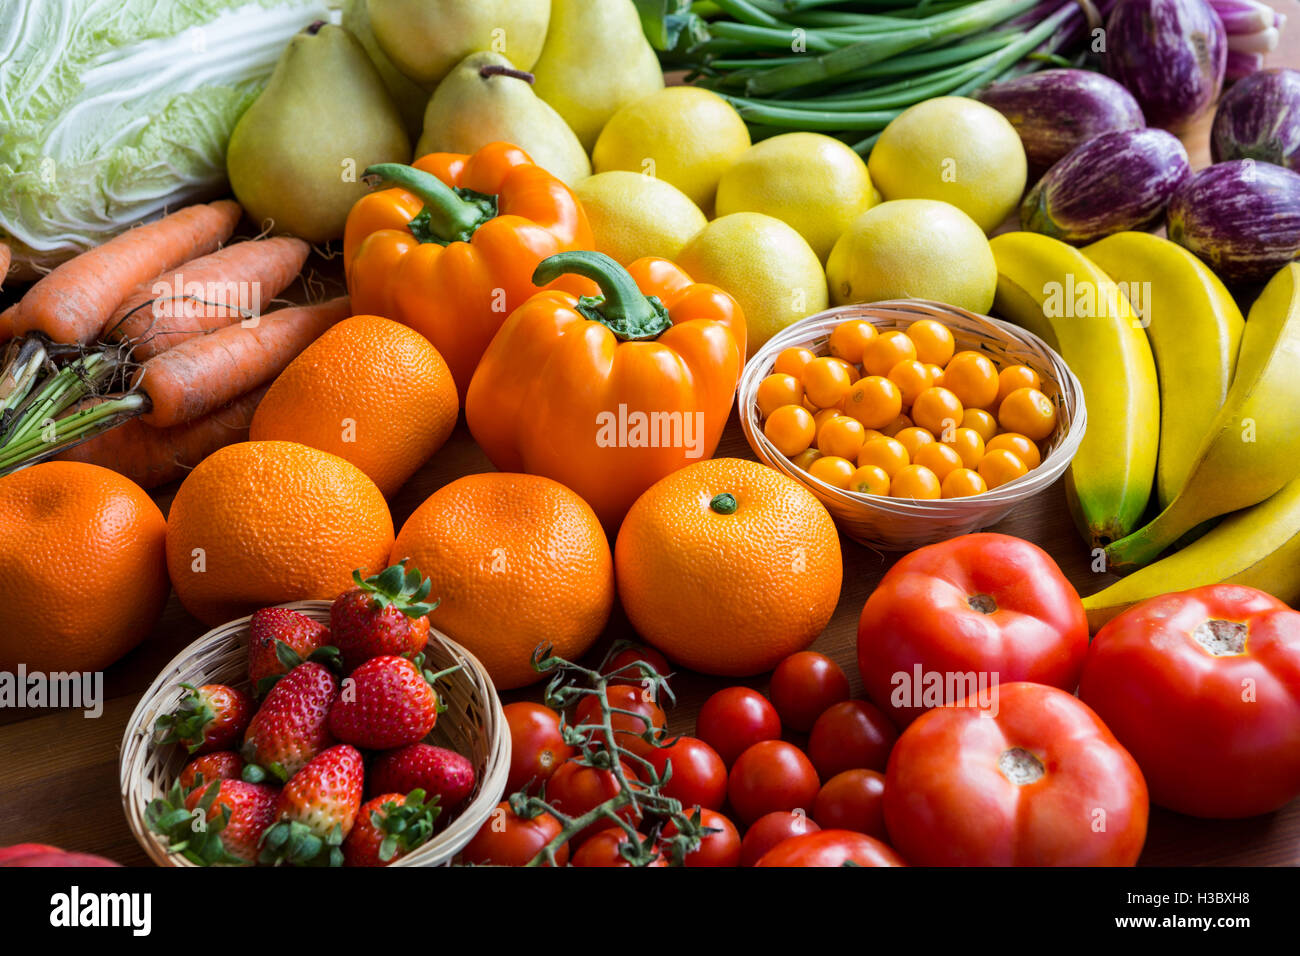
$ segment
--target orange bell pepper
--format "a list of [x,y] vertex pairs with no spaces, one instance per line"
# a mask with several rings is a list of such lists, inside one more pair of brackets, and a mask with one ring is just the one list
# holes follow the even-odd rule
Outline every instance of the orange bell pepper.
[[522,149],[499,141],[472,154],[430,153],[409,166],[383,163],[366,169],[365,178],[397,184],[362,197],[349,212],[344,239],[344,265],[354,312],[376,314],[402,322],[426,336],[448,363],[463,405],[468,384],[482,353],[506,317],[538,289],[530,278],[539,261],[555,253],[593,245],[590,227],[578,200],[565,184],[535,164]]
[[647,256],[624,269],[602,253],[579,251],[561,253],[542,261],[532,278],[539,286],[569,272],[595,280],[601,295],[581,298],[559,290],[539,293],[510,315],[484,355],[467,393],[466,417],[473,436],[499,470],[536,473],[559,481],[583,496],[609,530],[614,528],[638,496],[657,480],[686,465],[713,454],[728,418],[746,350],[746,325],[737,301],[716,286],[693,283],[685,272],[667,260]]

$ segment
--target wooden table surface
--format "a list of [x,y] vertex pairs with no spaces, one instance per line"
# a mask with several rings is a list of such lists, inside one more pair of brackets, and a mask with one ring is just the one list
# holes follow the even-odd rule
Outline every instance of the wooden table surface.
[[[141,693],[168,661],[206,630],[171,597],[158,624],[137,648],[105,673],[105,706],[100,717],[88,720],[78,711],[43,712],[0,710],[0,846],[32,840],[104,855],[126,864],[145,865],[149,862],[128,829],[119,798],[118,755],[122,734]],[[1300,865],[1300,803],[1299,799],[1274,814],[1240,821],[1201,821],[1153,808],[1143,865]],[[1059,482],[991,529],[1031,540],[1050,552],[1082,595],[1098,590],[1111,579],[1090,570],[1089,556],[1065,509],[1063,485]],[[852,681],[854,696],[863,696],[856,664],[856,624],[864,602],[897,555],[876,553],[843,538],[844,578],[840,601],[830,625],[812,646],[839,662]],[[396,528],[433,491],[462,475],[493,470],[461,421],[447,445],[389,502]],[[668,712],[670,731],[692,734],[697,708],[715,689],[737,682],[684,672],[672,681],[678,704]],[[1281,47],[1270,57],[1270,65],[1300,67],[1300,1],[1272,0],[1290,19]],[[734,414],[716,455],[753,458]],[[1184,136],[1195,167],[1208,162],[1208,118]],[[618,606],[594,657],[613,639],[636,637]],[[504,695],[506,700],[539,697],[540,687]],[[165,513],[175,487],[155,495]],[[766,677],[744,682],[765,690]]]

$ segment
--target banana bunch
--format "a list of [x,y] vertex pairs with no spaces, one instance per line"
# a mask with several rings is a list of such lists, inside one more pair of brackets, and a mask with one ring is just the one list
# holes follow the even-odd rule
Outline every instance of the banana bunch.
[[[1093,548],[1104,548],[1108,566],[1123,573],[1143,569],[1085,600],[1091,624],[1098,626],[1130,605],[1157,594],[1225,581],[1259,587],[1287,601],[1300,600],[1300,262],[1286,265],[1262,291],[1245,323],[1228,290],[1198,258],[1175,244],[1147,233],[1114,234],[1081,250],[1041,235],[1010,232],[991,241],[999,272],[995,312],[1041,336],[1061,354],[1083,384],[1089,427],[1067,477],[1067,497],[1076,525]],[[1146,525],[1140,525],[1153,492],[1159,514]],[[1190,544],[1157,562],[1172,545],[1190,540]],[[1231,516],[1205,532],[1222,515]]]

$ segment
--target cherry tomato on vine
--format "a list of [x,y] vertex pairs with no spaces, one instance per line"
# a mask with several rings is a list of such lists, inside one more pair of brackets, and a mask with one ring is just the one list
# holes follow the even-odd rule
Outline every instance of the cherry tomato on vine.
[[769,695],[784,727],[803,732],[810,730],[817,718],[833,704],[849,699],[850,685],[847,677],[837,663],[824,655],[811,651],[802,651],[789,656],[779,663],[773,672],[769,689]]
[[[552,776],[547,787],[547,800],[560,812],[571,817],[579,817],[617,795],[621,789],[617,776],[611,771],[585,766],[572,759],[559,767]],[[604,819],[593,823],[574,836],[571,842],[576,847],[610,824]],[[619,810],[619,817],[636,826],[640,815],[629,806]],[[621,763],[624,775],[629,782],[635,782],[635,772],[625,763]]]
[[550,777],[556,768],[574,755],[574,748],[565,743],[560,728],[560,715],[550,708],[531,702],[516,702],[503,706],[511,741],[510,769],[505,792],[509,794],[520,791],[527,785],[532,793]]
[[696,720],[696,736],[710,745],[729,767],[746,748],[761,741],[776,739],[781,736],[781,724],[777,711],[765,697],[748,687],[736,686],[722,689],[711,696],[701,707]]
[[[666,715],[655,701],[651,689],[641,685],[619,684],[606,687],[605,698],[611,708],[622,711],[630,711],[640,716],[622,713],[612,713],[610,720],[618,745],[641,756],[646,756],[655,748],[640,737],[649,728],[660,730],[666,727]],[[601,710],[599,701],[594,694],[585,697],[577,708],[574,720],[577,725],[599,723],[601,719]]]
[[713,748],[698,738],[682,736],[670,745],[654,749],[645,756],[661,775],[670,761],[672,766],[671,778],[661,789],[665,796],[679,800],[684,807],[700,806],[708,810],[717,810],[725,803],[727,788],[727,769],[722,759]]
[[883,817],[884,775],[869,769],[855,769],[839,773],[826,782],[818,793],[813,808],[813,817],[826,829],[842,829],[866,834],[882,841],[888,840]]
[[[515,814],[508,801],[502,801],[492,812],[487,820],[462,851],[461,858],[465,863],[507,866],[523,866],[540,853],[549,842],[561,833],[563,828],[558,820],[550,813],[543,813],[531,819],[525,819]],[[557,864],[564,865],[570,856],[568,843],[561,845],[555,854]]]
[[819,826],[804,810],[790,811],[776,811],[765,814],[751,824],[745,833],[742,841],[740,866],[753,866],[769,850],[789,838],[819,831]]
[[[647,679],[642,671],[634,665],[640,662],[650,665],[661,678],[668,678],[672,671],[671,666],[665,657],[655,649],[645,646],[635,646],[625,648],[612,656],[605,664],[601,671],[607,678],[608,684],[624,684],[645,687]],[[619,676],[609,676],[624,668]]]
[[803,809],[806,813],[811,809],[821,785],[816,770],[805,754],[792,744],[779,740],[765,740],[748,747],[735,761],[728,778],[728,796],[730,804],[738,819],[747,824],[772,811]]
[[827,780],[844,771],[854,769],[884,770],[892,747],[899,733],[882,711],[867,701],[847,700],[833,705],[817,718],[809,737],[808,754],[820,777]]
[[[741,837],[735,825],[725,816],[713,810],[700,809],[701,826],[718,832],[706,834],[697,848],[684,856],[683,863],[684,867],[735,867],[739,865],[741,850]],[[675,824],[671,820],[663,830],[664,837],[671,837],[678,832]]]
[[[623,857],[620,851],[622,845],[628,843],[631,838],[621,827],[609,827],[598,832],[585,841],[573,855],[573,866],[578,867],[619,867],[630,868],[634,865]],[[661,854],[646,865],[648,867],[666,867],[667,863]],[[636,838],[644,843],[645,837],[638,833]]]

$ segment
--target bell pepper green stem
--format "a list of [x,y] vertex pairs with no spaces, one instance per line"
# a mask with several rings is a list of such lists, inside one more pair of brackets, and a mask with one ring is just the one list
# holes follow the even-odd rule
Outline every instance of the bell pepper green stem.
[[602,253],[591,251],[571,251],[553,255],[539,263],[532,277],[534,285],[542,286],[565,274],[575,274],[595,281],[600,289],[601,297],[583,297],[578,304],[578,311],[591,320],[601,322],[622,341],[655,339],[672,325],[667,310],[657,298],[643,294],[629,273],[613,259]]
[[393,163],[385,163],[368,166],[363,175],[364,179],[390,183],[412,193],[424,201],[425,207],[418,218],[422,221],[417,232],[416,220],[412,220],[412,232],[423,241],[435,241],[445,245],[458,241],[468,241],[479,226],[495,215],[495,199],[490,210],[484,203],[465,198],[432,174],[408,165]]

